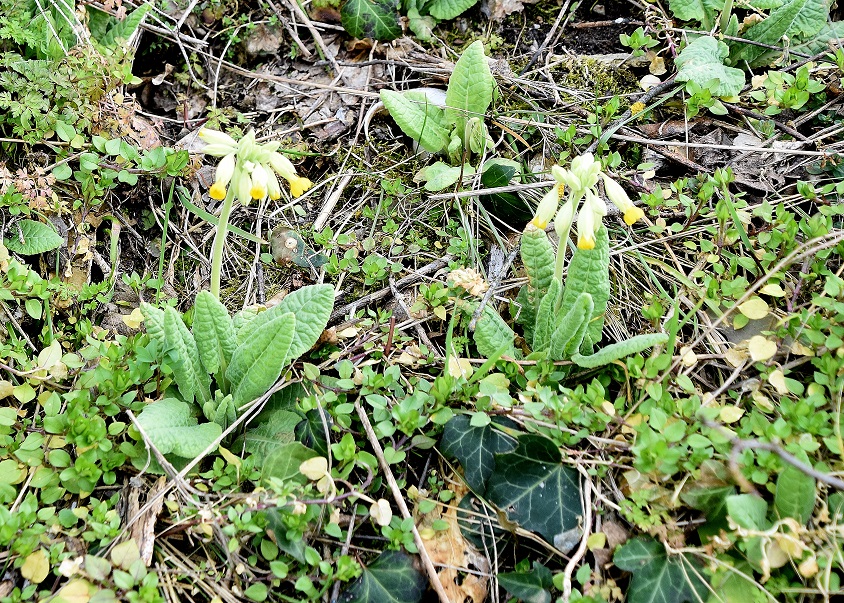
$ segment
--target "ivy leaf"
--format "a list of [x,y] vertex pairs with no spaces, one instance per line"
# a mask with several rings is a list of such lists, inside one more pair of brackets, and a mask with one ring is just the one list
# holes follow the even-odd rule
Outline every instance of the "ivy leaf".
[[63,239],[52,226],[34,220],[24,219],[8,230],[15,235],[4,240],[4,244],[8,250],[23,255],[36,255],[57,249],[62,244]]
[[348,0],[343,6],[340,13],[342,25],[349,34],[357,38],[371,38],[381,41],[390,41],[401,35],[401,29],[398,22],[398,0]]
[[724,5],[724,0],[669,0],[669,8],[672,14],[678,19],[685,21],[697,20],[701,22],[705,30],[711,29],[714,23],[714,18],[716,11],[720,11]]
[[147,405],[137,417],[138,424],[142,427],[153,445],[163,454],[173,454],[179,457],[193,459],[204,451],[222,432],[220,425],[213,423],[197,424],[197,418],[192,415],[192,410],[189,404],[175,398],[167,398]]
[[363,574],[337,599],[342,603],[416,603],[421,600],[427,584],[425,577],[415,568],[411,557],[404,552],[388,550],[381,553],[375,561],[363,569]]
[[447,90],[445,115],[446,123],[454,124],[457,138],[462,141],[464,137],[465,125],[468,120],[473,117],[483,117],[493,98],[494,81],[487,61],[482,42],[479,40],[472,43],[463,53],[455,65]]
[[533,568],[530,572],[514,572],[502,573],[498,575],[498,584],[512,596],[525,603],[550,603],[552,594],[548,591],[553,585],[553,581],[551,571],[540,563],[534,561]]
[[326,420],[329,433],[332,426],[331,416],[326,412],[322,416],[317,408],[307,411],[305,418],[300,420],[295,426],[294,433],[296,439],[308,447],[312,448],[322,456],[328,456],[328,441],[326,435],[326,426],[324,423]]
[[299,466],[304,462],[315,457],[317,453],[298,442],[294,441],[280,445],[276,445],[275,449],[265,458],[262,468],[262,475],[265,479],[275,478],[285,482],[291,479],[303,484],[308,480],[299,471]]
[[444,109],[432,103],[424,91],[409,91],[401,93],[389,90],[382,90],[379,95],[385,107],[404,133],[417,141],[422,148],[431,153],[438,153],[449,143],[449,133],[445,125],[445,118]]
[[287,364],[288,354],[294,339],[297,323],[295,315],[290,311],[265,323],[261,329],[236,349],[232,357],[231,363],[226,370],[226,378],[232,385],[231,391],[235,405],[240,406],[261,396],[274,384]]
[[500,453],[511,452],[515,447],[515,442],[513,438],[504,434],[491,425],[487,425],[483,427],[471,427],[469,415],[458,415],[451,419],[445,426],[441,441],[441,451],[445,454],[458,459],[464,471],[464,476],[468,485],[474,492],[483,493],[487,480],[496,468],[495,455]]
[[805,525],[811,517],[815,504],[816,486],[815,479],[792,465],[788,465],[777,477],[774,501],[774,506],[780,517],[790,517]]
[[235,333],[231,318],[225,306],[212,294],[208,291],[201,291],[196,297],[194,307],[194,320],[192,330],[194,338],[197,343],[199,355],[203,365],[208,373],[217,373],[221,366],[228,364],[237,345]]
[[691,558],[681,554],[668,556],[662,544],[650,538],[639,537],[629,541],[618,549],[614,556],[614,562],[617,567],[633,574],[626,600],[630,603],[694,603],[707,599],[709,592],[706,581],[701,577],[701,571]]
[[718,86],[712,91],[716,96],[723,97],[738,96],[745,81],[744,72],[740,69],[724,66],[724,60],[729,54],[729,47],[723,42],[711,36],[701,36],[693,41],[680,52],[675,61],[678,68],[677,81],[692,81],[705,89],[711,80],[718,80]]
[[506,514],[509,519],[524,528],[538,533],[564,553],[579,542],[581,530],[579,523],[583,513],[578,475],[575,470],[562,464],[560,451],[551,440],[541,436],[531,434],[518,437],[518,446],[513,452],[496,455],[496,470],[488,481],[486,495],[489,501]]

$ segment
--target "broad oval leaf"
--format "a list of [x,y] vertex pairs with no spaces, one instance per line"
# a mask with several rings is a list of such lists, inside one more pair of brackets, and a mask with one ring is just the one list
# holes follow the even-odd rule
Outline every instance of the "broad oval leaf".
[[726,97],[737,96],[744,84],[745,79],[744,72],[733,67],[724,66],[724,60],[729,54],[729,49],[725,43],[711,36],[701,36],[684,48],[677,57],[675,62],[678,68],[678,73],[676,77],[677,81],[692,81],[703,87],[712,80],[717,79],[719,83],[714,92],[715,96]]
[[581,532],[580,521],[583,513],[578,475],[575,470],[562,464],[560,452],[551,440],[541,436],[529,434],[518,437],[518,446],[513,452],[496,455],[496,470],[488,481],[486,495],[489,501],[506,514],[509,519],[524,528],[538,533],[550,543],[564,552],[574,547],[579,541]]
[[449,20],[458,16],[476,4],[478,0],[434,0],[426,6],[428,13],[439,20]]
[[622,545],[615,553],[613,560],[616,566],[633,574],[626,598],[627,603],[694,603],[707,600],[709,595],[708,582],[703,576],[703,570],[693,557],[681,554],[668,556],[662,544],[650,538],[644,537],[637,537]]
[[24,255],[35,255],[54,250],[61,246],[63,239],[52,226],[33,220],[26,219],[18,222],[8,231],[12,236],[4,240],[4,244],[10,251]]
[[231,318],[225,306],[212,294],[208,291],[202,291],[196,296],[194,308],[194,318],[192,331],[196,342],[202,363],[208,373],[217,373],[220,368],[228,364],[237,345],[235,333]]
[[364,568],[362,574],[337,600],[342,603],[417,603],[422,599],[427,583],[425,577],[415,568],[412,558],[404,552],[388,550],[381,553],[375,561]]
[[472,43],[464,52],[455,65],[453,72],[450,78],[446,96],[446,106],[445,113],[446,123],[455,124],[457,138],[463,140],[466,121],[473,117],[483,117],[492,101],[493,95],[494,81],[484,52],[483,43],[479,40]]
[[811,517],[815,505],[816,489],[815,479],[792,465],[788,465],[777,477],[774,501],[774,508],[781,517],[790,517],[805,525]]
[[[479,353],[487,359],[504,349],[503,354],[512,357],[516,356],[514,344],[515,333],[494,309],[486,306],[483,311],[481,317],[477,322],[473,337]],[[467,305],[474,310],[475,305]]]
[[381,41],[390,41],[401,35],[401,29],[398,22],[398,0],[347,0],[340,12],[341,22],[345,30],[351,35],[357,38],[371,38]]
[[443,109],[430,102],[425,92],[417,91],[398,92],[389,90],[382,90],[379,94],[384,105],[403,132],[418,142],[422,148],[431,153],[438,153],[445,147],[449,140],[449,133],[444,124],[445,117]]
[[189,404],[174,398],[166,398],[157,402],[147,405],[137,417],[137,422],[141,426],[153,445],[163,454],[172,454],[183,458],[192,459],[202,453],[222,432],[220,425],[213,423],[198,424]]
[[302,463],[317,456],[316,452],[296,441],[292,441],[276,446],[266,457],[262,465],[262,475],[265,479],[274,478],[284,481],[293,480],[303,484],[307,481],[306,477],[300,473],[299,468]]
[[256,455],[261,463],[280,446],[293,441],[295,426],[301,421],[301,417],[298,413],[288,410],[276,410],[264,421],[247,431],[238,441],[234,448],[239,451],[241,448],[247,452]]
[[297,321],[292,311],[270,320],[248,340],[239,346],[233,354],[231,363],[226,370],[226,378],[232,386],[231,391],[235,405],[238,407],[263,395],[276,382],[287,363],[288,354],[294,340]]
[[497,430],[494,425],[487,425],[483,427],[473,427],[469,424],[471,420],[468,415],[457,415],[446,424],[441,438],[441,450],[444,454],[457,458],[464,470],[464,478],[471,489],[479,494],[483,493],[488,479],[496,468],[495,455],[501,453],[512,451],[516,445],[515,439]]

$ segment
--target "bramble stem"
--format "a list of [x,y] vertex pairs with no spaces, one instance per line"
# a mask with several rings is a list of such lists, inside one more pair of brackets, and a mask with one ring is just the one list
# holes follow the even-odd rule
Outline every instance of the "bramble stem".
[[234,199],[234,188],[232,185],[228,190],[221,209],[219,220],[212,248],[210,286],[210,292],[219,299],[220,293],[221,266],[224,246],[228,228],[228,223]]

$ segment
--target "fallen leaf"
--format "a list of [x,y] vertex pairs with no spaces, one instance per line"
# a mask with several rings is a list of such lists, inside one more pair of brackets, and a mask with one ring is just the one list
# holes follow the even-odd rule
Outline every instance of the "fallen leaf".
[[300,464],[299,471],[309,479],[314,481],[322,478],[328,473],[328,462],[325,457],[319,456],[307,460]]
[[140,326],[144,319],[143,315],[141,312],[140,308],[135,308],[130,314],[126,315],[121,314],[120,316],[125,325],[131,329],[139,329]]
[[743,303],[738,306],[738,310],[749,319],[756,320],[764,318],[769,312],[769,306],[765,301],[758,297],[752,297],[752,298]]
[[788,394],[789,392],[788,388],[785,382],[785,378],[783,373],[780,369],[776,369],[770,373],[768,377],[768,381],[776,390],[779,394],[784,395]]
[[768,339],[761,335],[754,335],[748,342],[747,347],[751,357],[754,362],[763,361],[773,357],[776,353],[778,348],[776,342],[768,340]]
[[20,569],[21,576],[33,583],[39,584],[45,580],[49,572],[50,565],[49,561],[49,557],[47,553],[44,549],[38,549],[26,557],[24,563]]
[[390,524],[393,515],[389,503],[383,498],[375,502],[370,507],[370,514],[376,522],[382,527]]
[[744,412],[742,408],[735,406],[727,406],[722,408],[719,414],[720,420],[728,424],[733,423],[737,421],[743,416]]
[[467,379],[472,375],[473,371],[471,364],[467,358],[457,358],[450,355],[448,363],[448,372],[450,376],[457,378],[463,377]]
[[781,297],[785,296],[785,292],[779,284],[771,283],[766,285],[760,289],[760,293],[774,297]]

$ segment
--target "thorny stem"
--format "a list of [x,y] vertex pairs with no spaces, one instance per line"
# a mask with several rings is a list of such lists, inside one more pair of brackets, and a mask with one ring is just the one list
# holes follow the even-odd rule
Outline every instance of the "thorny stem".
[[234,199],[234,188],[232,185],[228,190],[221,209],[219,220],[212,248],[210,287],[210,292],[219,299],[220,295],[220,288],[221,270],[223,251],[228,228],[228,223]]

